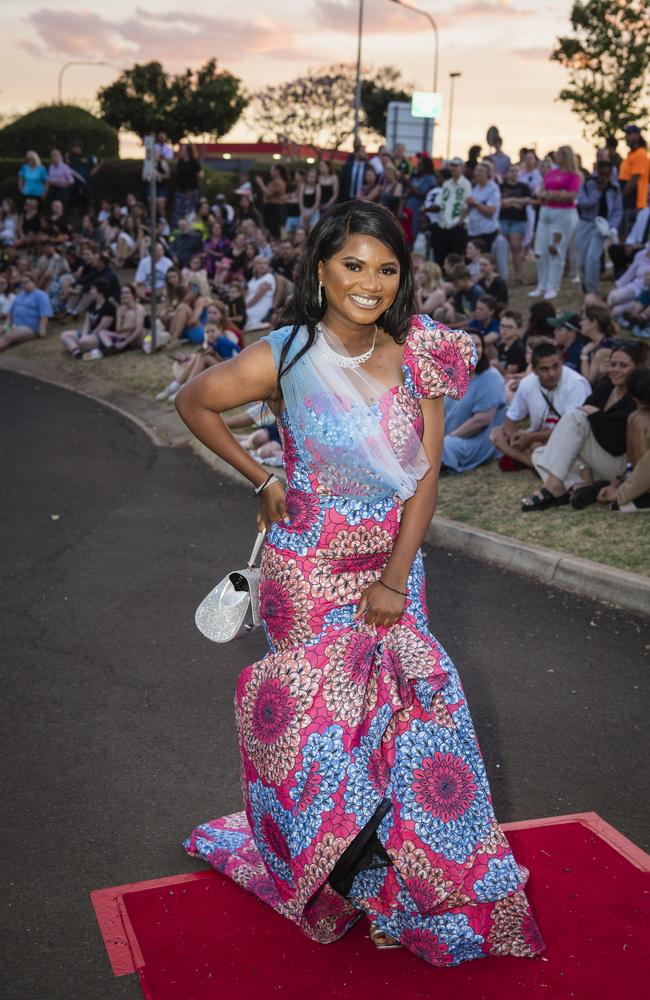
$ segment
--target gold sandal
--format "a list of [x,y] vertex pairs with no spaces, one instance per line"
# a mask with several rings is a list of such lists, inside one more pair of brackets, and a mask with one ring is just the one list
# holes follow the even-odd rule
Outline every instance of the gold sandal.
[[396,939],[392,937],[373,923],[370,927],[370,937],[376,948],[381,950],[390,949],[398,949],[402,947],[401,943]]

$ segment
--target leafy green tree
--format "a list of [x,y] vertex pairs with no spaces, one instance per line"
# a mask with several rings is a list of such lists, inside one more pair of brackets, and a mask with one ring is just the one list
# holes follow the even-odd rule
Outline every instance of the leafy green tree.
[[559,99],[568,103],[584,124],[584,134],[603,138],[619,131],[628,123],[643,120],[649,113],[642,100],[648,92],[648,71],[650,64],[650,21],[648,0],[575,0],[570,17],[572,34],[559,38],[551,58],[569,70],[570,85],[560,92]]
[[[354,132],[354,98],[357,68],[351,64],[340,63],[310,72],[306,75],[272,87],[267,87],[253,95],[247,114],[248,123],[255,130],[259,141],[283,142],[334,150],[339,148]],[[389,100],[410,99],[404,90],[399,89],[400,73],[391,67],[384,67],[373,76],[362,81],[362,100],[360,123],[362,131],[384,135],[386,106]]]
[[115,128],[131,131],[142,137],[148,133],[163,129],[172,142],[179,142],[187,136],[204,135],[217,138],[227,133],[238,120],[248,100],[241,88],[241,81],[227,71],[218,70],[216,60],[212,59],[196,71],[188,70],[173,77],[166,73],[160,63],[137,64],[123,73],[116,81],[99,91],[97,96],[103,119]]
[[387,104],[392,101],[410,102],[412,94],[414,88],[401,79],[401,73],[395,67],[387,66],[379,69],[372,78],[362,80],[361,91],[361,103],[365,118],[367,128],[384,137],[386,128]]

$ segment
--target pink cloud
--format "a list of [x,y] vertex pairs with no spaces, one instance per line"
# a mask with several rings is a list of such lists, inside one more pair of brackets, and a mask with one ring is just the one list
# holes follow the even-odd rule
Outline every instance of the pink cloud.
[[521,61],[548,61],[550,58],[550,48],[542,46],[538,47],[532,46],[530,47],[513,49],[511,51],[514,56]]
[[[395,34],[420,33],[426,29],[423,17],[407,9],[408,4],[403,5],[383,0],[375,0],[366,10],[363,25],[363,34],[391,33]],[[534,11],[513,6],[509,0],[466,0],[466,2],[444,11],[434,10],[429,11],[434,17],[438,29],[456,27],[463,19],[480,17],[511,18],[532,16]],[[358,0],[318,0],[312,6],[312,15],[320,26],[328,30],[356,34],[358,25]]]

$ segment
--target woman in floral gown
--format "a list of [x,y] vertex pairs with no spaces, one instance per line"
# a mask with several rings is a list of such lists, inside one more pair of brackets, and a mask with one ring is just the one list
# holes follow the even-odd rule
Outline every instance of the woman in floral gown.
[[[404,946],[434,965],[445,966],[488,955],[534,956],[544,948],[522,886],[528,873],[516,863],[494,815],[485,769],[456,668],[428,628],[421,543],[435,508],[443,433],[443,395],[459,398],[467,388],[476,357],[471,338],[412,312],[413,281],[408,247],[399,226],[385,208],[350,202],[336,207],[312,230],[295,290],[296,325],[278,330],[186,385],[176,398],[179,412],[195,435],[253,482],[260,498],[258,525],[269,529],[262,554],[260,600],[269,653],[240,674],[235,699],[245,811],[200,824],[185,842],[188,853],[204,859],[324,944],[337,940],[364,914],[371,920],[371,938],[378,947]],[[284,448],[286,490],[231,438],[219,413],[262,397],[276,411]]]

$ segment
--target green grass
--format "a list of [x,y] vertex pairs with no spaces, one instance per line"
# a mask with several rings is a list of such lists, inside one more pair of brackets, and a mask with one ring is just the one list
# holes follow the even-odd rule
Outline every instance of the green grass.
[[[438,512],[443,516],[534,545],[540,545],[645,575],[650,575],[647,559],[643,559],[639,542],[639,516],[615,514],[598,506],[579,512],[568,506],[537,513],[524,514],[520,510],[520,500],[539,486],[539,480],[532,472],[524,471],[514,474],[502,474],[495,462],[469,473],[442,477]],[[151,356],[135,351],[94,362],[76,362],[66,356],[59,345],[58,334],[62,328],[58,323],[45,341],[34,341],[15,348],[11,352],[43,363],[44,373],[68,371],[74,366],[91,392],[93,380],[110,381],[120,388],[152,398],[171,378],[171,357],[163,350]],[[557,311],[580,309],[582,295],[580,287],[565,281],[554,305]],[[529,262],[524,272],[526,284],[511,289],[511,306],[526,314],[530,304],[527,294],[533,279],[533,267]]]

